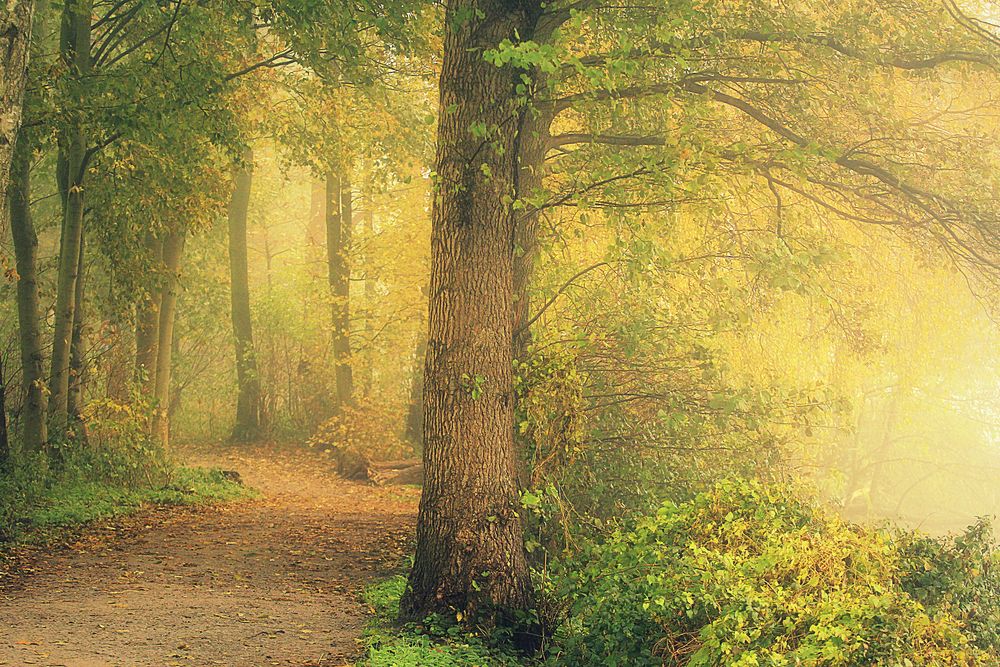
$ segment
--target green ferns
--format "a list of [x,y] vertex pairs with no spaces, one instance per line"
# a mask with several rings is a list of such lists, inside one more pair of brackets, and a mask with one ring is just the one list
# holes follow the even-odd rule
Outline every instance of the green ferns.
[[[665,503],[657,512],[562,564],[548,583],[551,594],[568,601],[568,617],[556,637],[549,664],[621,666],[668,665],[754,667],[758,666],[809,665],[976,665],[999,664],[987,641],[976,641],[974,612],[952,613],[951,582],[938,578],[945,591],[922,597],[913,564],[930,574],[944,561],[939,554],[918,555],[914,542],[898,542],[881,532],[850,524],[785,492],[749,482],[726,482],[684,504]],[[981,550],[981,574],[994,564],[993,549]]]

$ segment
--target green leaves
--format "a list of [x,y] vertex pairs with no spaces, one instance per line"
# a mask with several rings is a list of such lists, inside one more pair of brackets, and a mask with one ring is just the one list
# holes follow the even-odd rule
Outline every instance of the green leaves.
[[688,665],[869,665],[990,663],[997,656],[978,652],[954,615],[941,606],[930,613],[897,584],[901,561],[896,546],[880,533],[847,524],[825,511],[798,500],[792,492],[751,482],[727,481],[681,505],[667,504],[601,543],[584,548],[579,557],[556,566],[556,588],[568,591],[572,602],[564,650],[568,664],[658,666],[668,654]]
[[471,396],[473,400],[479,400],[483,395],[487,384],[487,380],[485,376],[481,374],[471,375],[467,373],[463,373],[459,382],[460,387]]
[[554,45],[527,41],[515,42],[509,39],[504,39],[496,49],[489,50],[484,53],[484,59],[498,67],[509,66],[519,69],[531,71],[538,70],[548,74],[556,72],[562,63],[562,53]]
[[537,507],[541,502],[541,498],[530,491],[525,490],[521,496],[521,502],[524,507],[529,508]]

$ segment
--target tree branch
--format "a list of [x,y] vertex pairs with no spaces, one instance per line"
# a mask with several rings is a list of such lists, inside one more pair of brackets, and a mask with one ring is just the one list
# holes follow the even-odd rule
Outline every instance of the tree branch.
[[564,133],[550,137],[549,142],[549,148],[554,148],[567,145],[578,144],[599,144],[623,146],[664,146],[667,140],[663,137],[651,136],[626,136],[583,133]]
[[536,314],[514,332],[515,337],[532,326],[547,310],[576,280],[588,273],[598,268],[609,265],[609,262],[603,261],[592,265],[576,273],[568,280],[553,294]]
[[789,32],[781,32],[771,33],[755,31],[746,31],[727,35],[731,39],[769,43],[799,43],[825,47],[849,58],[877,65],[907,70],[928,69],[949,63],[957,62],[972,63],[997,68],[1000,63],[997,56],[987,53],[960,51],[949,51],[928,55],[887,55],[869,54],[843,43],[832,36],[816,33],[802,35]]

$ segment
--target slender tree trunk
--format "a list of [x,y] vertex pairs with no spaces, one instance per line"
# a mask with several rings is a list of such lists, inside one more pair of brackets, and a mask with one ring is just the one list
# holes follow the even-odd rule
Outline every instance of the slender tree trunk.
[[326,204],[325,182],[320,180],[314,180],[311,185],[310,213],[306,233],[306,241],[308,246],[312,248],[321,248],[325,240],[326,220],[325,216]]
[[30,178],[32,146],[29,139],[23,131],[18,138],[11,173],[9,210],[17,273],[17,297],[20,350],[25,401],[22,413],[22,446],[25,451],[32,452],[43,451],[47,442],[47,391],[45,385],[44,358],[40,318],[37,266],[38,241],[30,211]]
[[424,361],[426,357],[427,345],[426,332],[422,329],[413,356],[413,369],[411,375],[410,393],[405,432],[406,439],[418,446],[422,445],[423,427]]
[[[517,215],[514,240],[515,249],[514,270],[514,359],[525,360],[528,355],[528,348],[531,342],[531,332],[528,323],[531,317],[529,288],[539,250],[538,240],[540,211],[529,202]],[[542,186],[544,178],[545,158],[549,145],[549,127],[553,119],[552,111],[543,110],[535,114],[525,114],[522,122],[518,171],[517,198],[530,199]]]
[[259,437],[261,392],[253,338],[248,274],[247,221],[252,182],[253,153],[248,148],[243,157],[243,163],[236,174],[235,187],[228,212],[229,228],[229,249],[231,276],[232,319],[236,352],[238,391],[236,418],[232,438],[237,441],[251,441]]
[[[418,619],[433,611],[453,616],[458,611],[475,623],[513,625],[518,614],[533,607],[533,592],[524,548],[513,437],[512,352],[513,272],[515,219],[511,203],[516,193],[519,119],[516,101],[520,72],[488,63],[482,54],[505,40],[530,39],[542,9],[538,0],[453,0],[448,3],[441,83],[436,171],[439,185],[433,206],[429,336],[424,385],[424,451],[425,481],[418,518],[416,557],[401,607],[402,618]],[[517,638],[531,644],[529,634]]]
[[6,389],[4,369],[4,364],[5,360],[0,355],[0,467],[6,465],[10,458],[10,441],[8,433],[8,423],[6,411]]
[[69,387],[67,399],[67,408],[69,416],[79,423],[82,414],[83,404],[83,389],[86,377],[85,301],[84,297],[86,277],[85,268],[85,239],[81,238],[77,270],[77,278],[75,286],[75,304],[71,344],[71,353]]
[[0,7],[0,204],[6,200],[14,149],[22,119],[24,94],[30,53],[32,25],[35,6],[34,0],[9,0]]
[[374,204],[371,160],[366,160],[363,193],[364,204],[363,219],[365,243],[364,290],[365,314],[365,332],[367,339],[367,349],[364,360],[363,377],[363,393],[366,398],[370,397],[373,389],[374,381],[374,370],[376,349],[374,337],[375,333],[374,319],[376,295],[375,285],[377,277],[375,272],[372,249],[375,236],[374,231]]
[[[76,285],[83,228],[84,208],[83,180],[85,171],[86,141],[82,117],[83,99],[78,99],[77,109],[71,113],[68,123],[61,133],[61,144],[65,146],[64,155],[65,202],[59,258],[54,335],[51,364],[51,393],[49,405],[50,429],[65,435],[68,422],[68,402],[70,371],[70,354],[76,303]],[[83,76],[90,70],[90,38],[91,0],[66,0],[63,16],[63,28],[62,57],[67,66],[79,76]]]
[[353,382],[351,362],[350,329],[350,257],[352,205],[350,180],[348,176],[331,171],[327,177],[327,238],[328,272],[332,304],[332,329],[336,379],[337,406],[350,404],[353,398]]
[[[170,396],[167,410],[168,428],[172,425],[174,416],[177,414],[180,408],[184,389],[183,383],[176,382],[171,374],[170,390],[169,391]],[[171,365],[176,364],[181,357],[181,348],[180,346],[181,336],[173,334],[171,344],[172,348],[171,357]],[[174,321],[176,326],[176,313],[175,311]]]
[[108,350],[104,364],[105,398],[120,404],[124,404],[129,400],[130,392],[130,384],[133,376],[135,356],[132,350],[134,343],[134,334],[129,330],[128,319],[121,313],[115,313],[110,323],[110,336],[114,341]]
[[184,232],[172,232],[167,235],[163,244],[163,260],[166,274],[162,293],[158,331],[159,337],[157,348],[156,375],[154,399],[155,407],[153,430],[154,441],[166,451],[169,447],[169,416],[172,355],[174,348],[173,334],[179,286],[179,273],[185,238]]
[[[152,401],[155,393],[157,360],[158,354],[160,312],[163,290],[157,278],[149,288],[148,297],[143,299],[137,306],[136,319],[136,341],[135,380],[142,387],[144,396]],[[146,237],[145,246],[147,254],[155,271],[154,275],[158,273],[163,263],[163,241],[149,232]]]

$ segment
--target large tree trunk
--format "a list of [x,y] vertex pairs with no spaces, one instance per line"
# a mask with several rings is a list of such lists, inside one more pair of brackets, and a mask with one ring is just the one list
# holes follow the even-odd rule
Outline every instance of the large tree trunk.
[[[60,139],[65,159],[60,161],[64,180],[64,214],[60,247],[54,331],[51,365],[51,392],[49,406],[50,429],[62,435],[66,433],[68,418],[68,402],[70,371],[70,355],[76,304],[76,286],[83,229],[84,209],[84,196],[83,185],[86,155],[86,140],[82,118],[83,100],[79,98],[76,110],[72,112]],[[77,76],[82,78],[90,70],[90,38],[91,0],[67,0],[63,14],[63,36],[61,50],[64,63]]]
[[[156,363],[158,356],[160,309],[163,292],[158,278],[149,288],[149,295],[137,305],[136,320],[136,341],[135,380],[143,388],[143,396],[152,401],[155,392],[156,380]],[[145,239],[145,247],[151,266],[155,268],[154,275],[158,274],[163,262],[163,241],[150,232]]]
[[505,40],[530,39],[541,9],[540,2],[529,0],[452,0],[447,8],[445,47],[440,89],[440,113],[436,164],[439,186],[433,206],[429,338],[424,387],[424,446],[425,482],[418,519],[416,557],[401,608],[403,618],[418,619],[433,611],[453,616],[458,611],[474,622],[507,624],[533,605],[533,594],[524,547],[512,426],[513,412],[512,378],[513,242],[515,223],[511,202],[516,193],[519,117],[515,94],[520,72],[488,63],[482,54]]
[[253,153],[248,148],[243,157],[243,162],[236,175],[234,192],[229,207],[229,254],[230,258],[232,317],[236,354],[238,392],[236,418],[232,438],[237,441],[252,441],[260,435],[260,407],[261,399],[260,382],[253,340],[248,271],[247,222],[252,182]]
[[[527,362],[532,341],[530,287],[539,251],[539,223],[540,213],[537,203],[531,201],[542,188],[545,174],[545,156],[548,150],[550,137],[549,128],[555,115],[551,111],[545,109],[525,115],[522,121],[518,161],[518,185],[517,198],[525,202],[525,206],[517,213],[514,238],[515,249],[513,283],[514,288],[513,325],[513,358],[519,362]],[[528,484],[531,477],[529,446],[515,420],[512,424],[513,434],[518,455],[518,477],[522,485]],[[541,85],[544,79],[544,74],[536,74],[536,80]]]
[[179,273],[185,238],[184,232],[171,232],[165,239],[163,245],[163,261],[166,274],[163,286],[159,316],[155,390],[154,395],[155,410],[152,429],[154,441],[165,450],[169,448],[169,418],[172,353],[174,349],[173,333],[179,284]]
[[30,211],[30,176],[32,147],[29,138],[22,131],[15,150],[11,172],[9,205],[10,221],[18,276],[17,293],[20,350],[25,401],[22,412],[22,446],[25,451],[36,452],[44,449],[47,442],[47,391],[45,386],[44,357],[40,319],[37,262],[38,241]]
[[35,5],[34,0],[9,0],[0,7],[0,204],[6,200],[14,149],[22,119],[24,95],[31,42],[32,23]]
[[332,171],[328,174],[326,183],[327,197],[326,206],[328,273],[332,304],[332,328],[337,400],[338,407],[348,404],[353,400],[353,383],[350,338],[350,254],[352,217],[351,184],[345,168],[342,175]]

